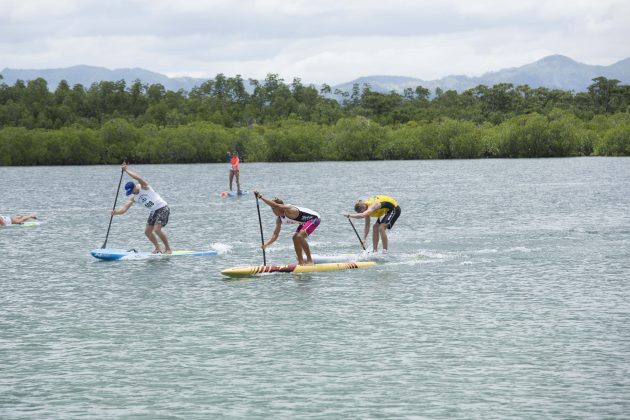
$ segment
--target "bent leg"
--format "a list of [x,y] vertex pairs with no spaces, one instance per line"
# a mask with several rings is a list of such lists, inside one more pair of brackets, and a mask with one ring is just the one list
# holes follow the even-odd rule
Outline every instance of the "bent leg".
[[388,247],[388,237],[386,231],[389,225],[385,224],[381,224],[379,229],[380,231],[380,235],[382,242],[383,251],[387,253]]
[[145,228],[144,232],[147,237],[153,245],[154,247],[154,251],[152,252],[156,253],[161,252],[161,249],[158,241],[156,237],[153,233],[154,227],[153,225],[149,225],[147,224]]
[[168,254],[172,254],[172,252],[166,233],[161,229],[163,228],[161,224],[156,224],[153,230],[156,235],[161,239],[164,244],[165,248],[165,253]]
[[313,263],[309,245],[308,244],[306,239],[308,235],[306,231],[301,231],[295,235],[301,246],[301,248],[304,252],[306,256],[306,260],[305,264],[308,265],[312,265]]
[[380,228],[381,224],[377,223],[375,223],[373,227],[373,251],[375,254],[378,250],[379,236],[381,231]]
[[306,240],[306,238],[302,238],[303,244],[303,249],[306,256],[306,264],[309,265],[313,265],[313,262],[310,250],[310,248]]
[[29,220],[33,219],[37,219],[36,215],[37,214],[34,213],[27,215],[15,215],[11,217],[11,222],[14,224],[21,224]]
[[303,265],[304,261],[302,252],[303,246],[302,248],[302,243],[299,238],[298,233],[297,233],[293,235],[293,241],[294,247],[299,265]]

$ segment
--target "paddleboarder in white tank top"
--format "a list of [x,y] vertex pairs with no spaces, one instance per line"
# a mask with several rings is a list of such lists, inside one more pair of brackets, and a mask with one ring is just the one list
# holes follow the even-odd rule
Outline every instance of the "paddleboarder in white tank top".
[[120,168],[139,183],[136,184],[130,181],[125,184],[126,195],[130,197],[126,203],[118,209],[112,211],[112,215],[121,215],[125,213],[134,202],[139,204],[144,208],[150,212],[145,229],[145,234],[154,246],[153,253],[162,253],[158,238],[164,243],[164,254],[173,254],[166,234],[162,228],[168,223],[170,211],[166,202],[140,175],[128,169],[128,165],[125,162]]

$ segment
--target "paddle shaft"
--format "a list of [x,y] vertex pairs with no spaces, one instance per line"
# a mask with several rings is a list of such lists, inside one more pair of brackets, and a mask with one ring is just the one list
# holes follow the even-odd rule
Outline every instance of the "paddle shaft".
[[360,237],[360,236],[357,231],[353,223],[349,217],[348,216],[348,220],[352,227],[357,237],[358,238],[363,249],[364,250],[366,249],[364,244]]
[[[264,238],[262,226],[261,216],[260,212],[258,196],[256,194],[256,201],[258,217],[260,230],[261,238],[261,244],[264,245]],[[266,266],[266,253],[264,248],[262,248],[263,256],[263,265]]]
[[124,173],[124,172],[121,168],[121,173],[119,182],[113,207],[112,210],[112,214],[110,215],[110,219],[104,244],[102,245],[102,249],[106,248],[107,243],[113,218],[113,211],[115,210],[122,180]]

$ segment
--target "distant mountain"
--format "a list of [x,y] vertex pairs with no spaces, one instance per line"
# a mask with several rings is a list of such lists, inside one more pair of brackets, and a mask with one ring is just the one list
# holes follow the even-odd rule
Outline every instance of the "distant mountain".
[[334,86],[333,89],[350,91],[353,84],[357,83],[361,86],[367,82],[373,91],[382,92],[396,91],[401,92],[406,88],[414,88],[421,85],[433,92],[438,87],[444,90],[452,89],[461,92],[479,85],[491,86],[500,83],[511,83],[515,85],[528,85],[533,88],[542,87],[565,90],[584,91],[593,83],[591,79],[601,76],[611,79],[617,79],[623,84],[630,84],[630,57],[609,66],[602,66],[582,64],[562,55],[552,55],[530,64],[519,67],[505,69],[495,72],[490,72],[478,77],[471,77],[460,75],[454,75],[431,81],[407,77],[385,76],[374,76],[362,77],[347,83]]
[[167,76],[140,68],[127,68],[110,70],[106,68],[83,65],[78,65],[66,68],[33,70],[13,69],[6,68],[0,72],[4,79],[2,82],[12,85],[19,79],[25,81],[32,80],[40,77],[46,80],[50,89],[54,90],[61,80],[66,80],[70,86],[77,84],[81,84],[87,88],[93,83],[101,81],[116,81],[125,80],[128,85],[132,83],[136,80],[151,84],[161,84],[168,90],[176,91],[182,89],[189,92],[193,87],[198,86],[208,79],[185,77],[171,78]]
[[[427,81],[417,78],[397,76],[367,76],[345,83],[333,86],[333,90],[337,89],[351,91],[353,84],[358,83],[360,87],[368,83],[373,91],[382,92],[395,91],[401,93],[406,88],[414,89],[418,86],[422,86],[433,92],[438,86],[443,90],[453,89],[459,92],[482,84],[488,86],[500,83],[511,83],[515,85],[528,85],[533,88],[541,87],[578,91],[585,91],[595,77],[603,76],[607,78],[620,80],[622,84],[630,84],[630,57],[609,66],[587,65],[561,55],[552,55],[527,65],[490,72],[478,77],[472,77],[461,75],[452,75],[437,80]],[[206,78],[179,77],[173,78],[140,68],[110,70],[102,67],[80,65],[66,68],[34,70],[5,69],[0,72],[4,78],[1,82],[13,85],[17,79],[26,81],[41,77],[47,80],[50,89],[54,90],[61,80],[66,80],[71,86],[78,83],[88,88],[93,82],[125,80],[128,85],[137,80],[151,84],[160,83],[168,90],[176,91],[182,89],[187,92],[206,81]],[[246,87],[251,92],[251,88],[246,81]]]

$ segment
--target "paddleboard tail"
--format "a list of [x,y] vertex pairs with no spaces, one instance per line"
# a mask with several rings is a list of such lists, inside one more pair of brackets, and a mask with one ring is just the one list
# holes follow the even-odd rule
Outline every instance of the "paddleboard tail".
[[378,262],[383,261],[388,259],[389,254],[385,254],[369,253],[366,252],[358,254],[349,254],[329,255],[325,255],[313,254],[312,257],[314,264],[331,263],[355,262],[366,261],[374,261]]

